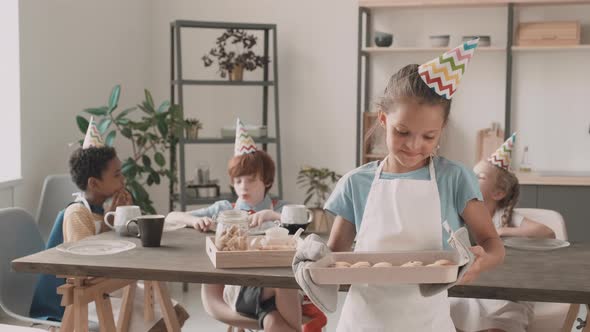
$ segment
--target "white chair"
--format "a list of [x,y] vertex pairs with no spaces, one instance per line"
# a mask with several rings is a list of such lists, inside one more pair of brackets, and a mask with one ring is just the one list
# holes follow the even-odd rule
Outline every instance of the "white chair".
[[37,212],[37,218],[36,218],[43,241],[46,243],[53,226],[56,217],[59,211],[66,208],[67,204],[73,201],[72,193],[80,191],[72,181],[70,175],[66,174],[60,174],[58,175],[50,175],[45,178]]
[[[528,328],[528,332],[548,332],[561,331],[571,305],[562,303],[534,302],[534,317]],[[567,240],[567,231],[563,217],[558,212],[551,210],[527,208],[519,208],[514,210],[528,219],[535,221],[552,229],[557,239],[563,240]]]
[[59,327],[60,323],[37,319],[29,317],[29,312],[37,280],[37,275],[28,273],[18,273],[11,270],[11,261],[17,258],[32,254],[44,250],[45,246],[33,217],[23,209],[17,208],[8,208],[4,209],[0,209],[0,308],[10,316],[18,320],[32,324],[42,324],[42,325]]

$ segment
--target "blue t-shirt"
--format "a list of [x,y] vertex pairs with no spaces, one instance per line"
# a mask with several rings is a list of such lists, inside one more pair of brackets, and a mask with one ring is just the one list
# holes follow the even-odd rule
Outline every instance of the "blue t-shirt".
[[[441,206],[441,225],[446,219],[450,226],[455,230],[464,225],[461,215],[468,202],[474,199],[483,201],[477,178],[473,171],[461,164],[441,157],[434,157],[434,165]],[[380,161],[374,161],[361,166],[349,172],[340,179],[326,203],[324,208],[333,214],[338,215],[355,224],[356,231],[359,231],[370,188]],[[403,179],[430,180],[428,165],[419,169],[405,173],[390,173],[382,172],[380,179]],[[443,246],[448,249],[447,241],[448,234],[443,230]]]
[[[286,202],[281,200],[272,200],[268,193],[263,200],[255,206],[251,206],[242,200],[238,199],[235,204],[235,208],[240,210],[249,211],[253,211],[258,212],[267,209],[271,209],[279,213],[281,212],[284,205],[286,205]],[[234,205],[226,200],[220,200],[211,205],[207,207],[187,212],[196,217],[213,217],[223,211],[228,210],[234,209]]]

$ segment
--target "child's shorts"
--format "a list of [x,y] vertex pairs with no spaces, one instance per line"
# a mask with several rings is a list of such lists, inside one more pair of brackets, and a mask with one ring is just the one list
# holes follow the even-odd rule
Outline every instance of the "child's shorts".
[[263,321],[266,315],[276,309],[275,297],[274,296],[264,301],[261,300],[263,287],[243,286],[226,285],[224,291],[224,300],[235,309],[235,311],[245,316],[258,320],[259,327],[263,330]]

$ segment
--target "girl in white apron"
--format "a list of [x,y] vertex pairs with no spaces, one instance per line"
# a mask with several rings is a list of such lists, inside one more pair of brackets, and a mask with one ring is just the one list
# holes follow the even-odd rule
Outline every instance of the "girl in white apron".
[[[408,65],[392,76],[383,96],[378,104],[378,124],[386,129],[387,157],[382,161],[369,163],[350,172],[341,179],[324,207],[336,216],[328,244],[333,251],[349,251],[356,235],[355,251],[387,251],[442,250],[447,236],[442,230],[442,222],[446,219],[453,228],[458,228],[465,220],[479,246],[471,249],[477,258],[472,267],[464,276],[463,281],[473,280],[482,272],[501,263],[505,250],[491,223],[490,216],[486,212],[474,174],[461,165],[434,155],[450,110],[451,98],[462,73],[478,42],[473,40],[422,66]],[[454,332],[455,328],[451,319],[447,291],[428,298],[421,296],[417,285],[394,285],[390,286],[354,285],[349,290],[336,331],[437,331]],[[436,79],[442,73],[448,77]]]
[[[524,217],[513,210],[518,201],[519,195],[519,183],[515,175],[509,171],[510,161],[510,154],[515,136],[513,135],[486,161],[481,161],[474,167],[488,212],[492,217],[492,221],[500,236],[521,236],[543,238],[554,238],[555,234],[550,228]],[[534,315],[534,307],[532,302],[517,302],[502,300],[479,299],[469,298],[451,298],[451,313],[453,321],[458,329],[465,332],[471,332],[488,330],[512,332],[525,332]]]

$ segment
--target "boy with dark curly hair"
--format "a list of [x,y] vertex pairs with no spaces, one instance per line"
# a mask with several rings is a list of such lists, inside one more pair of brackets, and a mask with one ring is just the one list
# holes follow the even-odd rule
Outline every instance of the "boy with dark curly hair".
[[[62,243],[75,242],[94,235],[111,230],[103,221],[106,211],[103,205],[108,205],[107,211],[115,211],[117,207],[133,204],[132,196],[125,189],[125,179],[121,170],[121,163],[114,148],[105,145],[91,117],[86,136],[82,147],[73,152],[69,161],[71,179],[82,192],[74,194],[78,197],[58,214],[47,243],[47,249],[54,247]],[[65,279],[50,275],[41,275],[36,288],[29,316],[41,319],[56,321],[61,321],[65,310],[61,305],[61,296],[56,293],[57,288],[65,283]],[[163,319],[144,322],[143,318],[135,317],[135,312],[142,312],[141,308],[135,308],[143,305],[142,295],[136,295],[134,302],[134,314],[132,315],[130,329],[134,331],[165,331]],[[175,304],[175,309],[181,326],[189,315],[182,306]],[[108,199],[112,199],[111,204],[105,203]],[[116,300],[112,307],[119,306]]]

